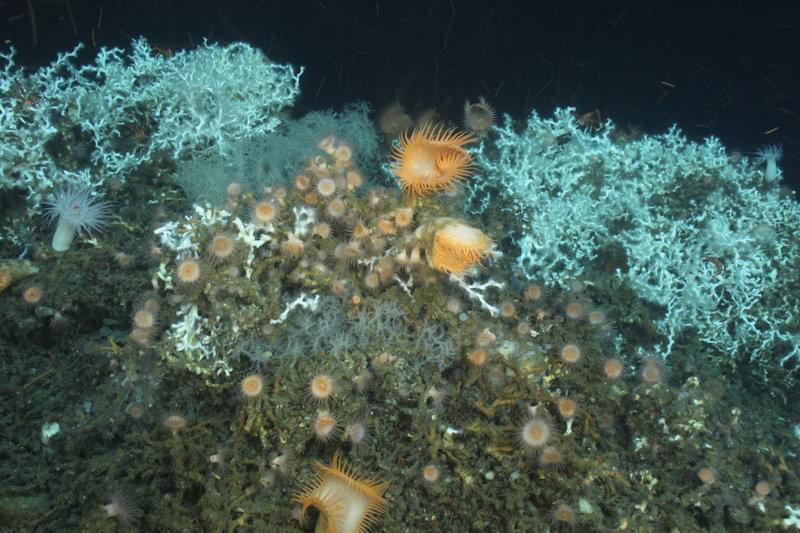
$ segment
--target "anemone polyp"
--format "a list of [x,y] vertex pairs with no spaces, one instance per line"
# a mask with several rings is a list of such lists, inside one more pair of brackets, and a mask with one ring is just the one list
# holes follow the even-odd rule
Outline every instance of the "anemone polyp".
[[196,282],[200,279],[202,271],[199,260],[195,258],[184,258],[178,262],[176,269],[176,279],[183,284],[191,284]]
[[404,107],[397,100],[387,105],[380,113],[378,119],[379,126],[385,135],[391,138],[396,137],[402,132],[412,126],[413,122],[411,118],[406,112]]
[[330,218],[335,219],[341,218],[345,213],[347,209],[347,206],[343,199],[337,198],[333,198],[328,205],[326,211],[327,214]]
[[552,431],[550,423],[545,419],[541,417],[533,417],[525,422],[520,432],[520,440],[526,447],[535,449],[543,446],[549,441]]
[[655,385],[661,383],[665,380],[665,375],[666,371],[662,360],[654,357],[647,357],[643,363],[640,372],[641,379],[648,385]]
[[363,184],[363,177],[361,173],[357,171],[351,170],[346,175],[346,179],[347,189],[351,191],[356,189]]
[[422,472],[422,479],[427,483],[435,483],[440,479],[441,475],[441,469],[435,464],[431,463],[423,467]]
[[175,436],[182,430],[187,426],[187,421],[185,417],[181,415],[177,414],[172,414],[165,417],[162,422],[163,426],[170,431]]
[[491,253],[492,241],[485,233],[458,220],[446,218],[441,218],[433,221],[429,226],[418,229],[419,235],[423,236],[432,234],[432,242],[428,253],[430,266],[438,271],[460,275],[468,269],[478,264]]
[[566,504],[560,504],[551,511],[551,520],[553,527],[564,527],[573,528],[577,522],[577,516],[575,510],[570,506]]
[[400,208],[395,211],[394,217],[394,221],[395,225],[399,228],[408,228],[413,222],[414,213],[413,209],[409,208]]
[[538,463],[540,467],[545,468],[559,469],[563,465],[564,459],[563,455],[559,449],[553,446],[545,446],[540,453]]
[[312,377],[309,383],[308,392],[311,399],[316,403],[323,404],[329,401],[336,393],[336,386],[335,381],[331,375],[323,373],[321,373]]
[[765,180],[771,182],[778,178],[778,172],[777,161],[780,160],[783,154],[782,147],[779,145],[769,145],[761,148],[757,153],[757,159],[760,163],[762,161],[766,163]]
[[143,512],[133,497],[125,493],[119,492],[115,492],[111,497],[109,503],[101,506],[103,510],[108,518],[115,518],[124,526],[129,527],[136,523],[143,515]]
[[132,319],[133,323],[136,328],[144,329],[148,329],[153,328],[156,324],[156,319],[155,314],[150,311],[146,309],[139,309],[134,312]]
[[318,462],[314,464],[315,474],[299,493],[295,494],[291,500],[301,505],[300,520],[303,521],[309,508],[314,506],[320,512],[315,531],[345,533],[363,533],[373,527],[390,504],[382,496],[390,483],[359,475],[343,462],[338,451],[334,456],[329,467]]
[[316,189],[319,194],[320,195],[327,198],[333,195],[336,191],[336,184],[333,179],[328,177],[324,177],[318,181]]
[[561,357],[562,361],[572,364],[576,363],[580,361],[582,357],[582,353],[579,347],[575,344],[570,343],[563,346],[561,350]]
[[478,102],[472,103],[466,101],[464,105],[464,123],[465,127],[477,135],[481,136],[485,136],[493,124],[495,119],[495,112],[493,108],[483,97],[479,97]]
[[618,359],[614,358],[610,358],[604,362],[604,372],[607,378],[611,380],[615,380],[619,378],[622,374],[624,370],[624,366],[622,362]]
[[352,157],[352,149],[346,144],[342,143],[337,146],[333,154],[334,157],[337,162],[342,163],[350,161]]
[[540,299],[543,294],[543,290],[541,286],[537,284],[532,284],[526,288],[524,293],[524,297],[526,301],[536,301]]
[[271,201],[261,201],[256,203],[252,212],[252,219],[254,223],[262,225],[268,225],[275,220],[277,213],[277,208]]
[[463,146],[476,141],[472,135],[429,122],[409,132],[405,132],[401,135],[399,144],[393,147],[392,153],[394,160],[390,170],[398,177],[403,190],[414,196],[423,196],[442,191],[452,184],[466,179],[472,172],[472,157]]
[[344,438],[349,441],[350,441],[353,446],[358,446],[363,445],[368,435],[366,427],[363,422],[352,422],[345,427],[344,432]]
[[109,204],[87,190],[66,189],[57,194],[53,200],[47,203],[45,212],[51,220],[57,221],[56,231],[53,236],[52,243],[53,249],[60,252],[67,251],[70,247],[76,233],[89,232],[100,230],[108,218]]
[[336,419],[328,410],[319,410],[314,423],[314,434],[317,440],[323,443],[329,442],[337,436],[339,427]]
[[281,253],[286,257],[291,258],[296,258],[303,254],[304,244],[302,240],[290,233],[280,246]]
[[235,242],[234,238],[228,235],[219,234],[214,235],[209,245],[209,253],[214,260],[223,261],[230,258],[235,253]]
[[240,381],[240,393],[246,398],[250,398],[250,399],[259,397],[262,393],[264,389],[264,380],[262,376],[258,374],[249,374]]
[[22,296],[24,302],[28,304],[35,305],[41,303],[44,295],[44,291],[40,286],[36,285],[32,285],[23,291]]

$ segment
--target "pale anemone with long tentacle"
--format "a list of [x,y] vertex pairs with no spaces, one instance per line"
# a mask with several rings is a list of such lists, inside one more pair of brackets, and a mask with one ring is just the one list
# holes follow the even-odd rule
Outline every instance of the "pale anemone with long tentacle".
[[93,194],[88,190],[77,190],[69,188],[62,191],[51,201],[46,204],[46,213],[51,219],[56,221],[57,225],[52,242],[53,249],[60,252],[67,251],[70,247],[76,233],[90,233],[101,229],[108,217],[109,204]]

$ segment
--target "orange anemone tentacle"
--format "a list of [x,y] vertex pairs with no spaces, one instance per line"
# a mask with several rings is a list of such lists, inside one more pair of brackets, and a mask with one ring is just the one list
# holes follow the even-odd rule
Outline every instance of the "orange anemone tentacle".
[[393,161],[392,170],[399,180],[403,190],[415,196],[422,196],[446,190],[456,183],[469,177],[473,171],[471,155],[463,146],[476,140],[471,134],[442,126],[428,123],[424,125],[404,132],[400,135],[399,144],[392,148]]

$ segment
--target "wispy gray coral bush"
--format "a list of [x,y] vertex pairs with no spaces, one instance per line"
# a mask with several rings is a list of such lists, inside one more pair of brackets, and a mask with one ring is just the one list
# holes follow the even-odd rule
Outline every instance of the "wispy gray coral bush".
[[268,341],[269,351],[278,356],[299,357],[313,353],[327,353],[337,360],[344,360],[346,355],[356,352],[368,357],[387,351],[396,356],[405,358],[413,368],[418,369],[429,364],[443,371],[455,361],[456,348],[452,336],[443,325],[423,320],[421,328],[416,330],[413,323],[396,302],[391,300],[371,299],[351,318],[347,316],[345,307],[337,297],[322,297],[316,311],[292,315],[278,337]]
[[179,162],[175,179],[195,202],[208,202],[214,205],[220,205],[224,199],[226,183],[236,181],[249,190],[258,192],[265,186],[280,186],[290,182],[294,175],[307,164],[309,158],[320,153],[317,145],[325,137],[333,135],[352,146],[355,165],[364,172],[369,179],[377,167],[381,145],[376,131],[369,116],[370,108],[366,103],[350,104],[340,112],[328,111],[314,111],[296,120],[285,119],[281,127],[270,133],[231,141],[229,153],[210,152]]

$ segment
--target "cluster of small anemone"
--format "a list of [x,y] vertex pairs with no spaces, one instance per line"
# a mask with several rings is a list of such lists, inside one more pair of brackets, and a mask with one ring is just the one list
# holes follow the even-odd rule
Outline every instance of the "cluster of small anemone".
[[[353,164],[353,152],[349,144],[330,135],[319,142],[320,154],[311,158],[303,170],[293,177],[293,188],[271,187],[264,190],[260,198],[245,192],[236,184],[229,185],[227,207],[237,212],[245,210],[252,224],[274,235],[266,251],[260,249],[259,254],[273,255],[281,260],[291,283],[316,286],[323,282],[331,293],[358,303],[366,292],[372,294],[400,280],[401,275],[414,275],[423,285],[436,283],[438,271],[463,276],[491,255],[492,241],[485,233],[461,220],[445,217],[432,217],[415,207],[415,199],[454,185],[470,170],[470,155],[460,147],[472,139],[466,134],[426,126],[407,136],[396,151],[394,169],[408,195],[403,196],[377,186],[365,191],[363,173]],[[178,257],[174,266],[175,284],[187,292],[198,286],[208,271],[224,272],[234,277],[241,274],[243,251],[233,227],[218,224],[207,237],[204,254],[184,253]],[[297,230],[296,212],[298,205],[312,213],[310,229]]]
[[[273,237],[255,256],[255,261],[270,259],[285,273],[286,285],[330,292],[354,307],[393,284],[400,284],[407,293],[412,276],[416,286],[433,287],[446,275],[469,277],[492,253],[492,241],[486,233],[462,219],[432,215],[428,196],[453,193],[472,171],[472,158],[466,147],[482,134],[478,129],[493,119],[493,111],[482,100],[465,108],[477,115],[469,118],[474,135],[426,122],[410,131],[404,128],[393,150],[391,167],[404,194],[366,185],[368,181],[354,163],[352,146],[332,135],[319,141],[319,151],[291,181],[291,186],[244,192],[236,182],[228,185],[226,207]],[[462,357],[468,378],[493,383],[499,391],[507,379],[499,339],[513,337],[527,342],[559,323],[568,338],[549,348],[546,357],[556,378],[590,367],[603,369],[596,375],[610,385],[631,373],[625,361],[596,352],[596,343],[586,341],[587,335],[607,339],[610,329],[606,308],[592,303],[580,282],[575,282],[565,300],[536,284],[504,292],[505,299],[499,305],[499,318],[469,332],[472,336]],[[293,496],[300,522],[313,507],[319,512],[317,531],[367,531],[390,505],[384,495],[389,485],[384,479],[364,477],[345,464],[338,450],[329,465],[315,463],[313,476]],[[584,422],[588,425],[590,407],[575,390],[558,390],[525,404],[513,427],[513,441],[506,448],[534,468],[550,473],[563,470],[570,460],[569,451],[560,445]],[[346,378],[334,372],[325,370],[304,377],[306,405],[303,429],[322,449],[347,443],[352,449],[363,444],[368,437],[370,424],[363,420],[341,420],[342,392],[348,382],[362,393],[373,376],[368,370]],[[176,256],[173,281],[181,295],[192,298],[205,290],[202,283],[220,275],[237,278],[247,254],[230,222],[219,222],[202,234],[201,252]],[[134,308],[131,338],[137,344],[150,344],[159,322],[160,300],[154,296],[142,299]],[[238,389],[248,408],[260,404],[267,393],[264,374],[252,372],[241,378]],[[430,457],[417,468],[422,485],[432,491],[449,473],[441,457]],[[636,374],[640,382],[655,388],[665,380],[665,366],[658,358],[643,358]],[[571,504],[556,500],[551,502],[550,519],[555,527],[575,528],[579,518]],[[422,401],[441,413],[448,394],[447,385],[427,385]],[[291,472],[292,453],[283,449],[269,464],[283,474]],[[176,436],[186,425],[186,418],[176,414],[164,418],[164,426]],[[398,358],[384,350],[369,359],[376,372]],[[296,213],[299,206],[313,213],[309,230],[297,230]],[[717,472],[706,465],[697,471],[697,480],[706,485],[717,483]],[[386,130],[408,122],[397,109],[382,117]],[[752,504],[761,503],[771,490],[766,480],[753,488]],[[445,307],[455,315],[464,314],[463,300],[451,295]],[[212,454],[210,462],[222,465],[223,454]],[[262,331],[272,333],[272,325]]]
[[[332,135],[320,140],[317,153],[291,180],[291,185],[247,192],[235,182],[228,185],[225,207],[232,215],[197,229],[198,245],[176,253],[171,267],[172,277],[164,280],[174,296],[144,295],[132,309],[130,338],[134,346],[147,347],[158,342],[164,310],[162,304],[206,300],[211,293],[236,290],[224,282],[242,277],[246,266],[263,261],[284,272],[286,285],[327,291],[355,306],[393,284],[431,286],[444,275],[469,276],[491,255],[492,240],[482,231],[456,218],[434,216],[421,200],[434,193],[449,193],[472,172],[471,156],[464,146],[475,141],[470,134],[427,124],[403,135],[394,151],[392,169],[401,184],[401,192],[367,186],[363,172],[355,165],[351,144]],[[352,520],[358,532],[373,522],[388,504],[381,497],[388,483],[359,479],[335,457],[330,467],[319,465],[320,478],[295,497],[304,512],[311,506],[320,508],[320,523],[337,524],[336,531],[349,531]],[[341,378],[322,371],[308,378],[307,399],[314,408],[308,414],[311,437],[324,446],[345,440],[353,447],[361,446],[368,437],[368,424],[362,420],[338,420],[335,400],[341,388]],[[238,388],[250,407],[261,405],[265,392],[265,377],[257,372],[242,377]],[[371,503],[360,511],[358,519],[338,516],[346,506],[332,499],[333,489],[342,492],[344,480],[356,499],[369,496]],[[233,220],[244,220],[254,228],[254,235],[270,235],[255,251],[244,243]],[[175,436],[187,426],[186,418],[176,413],[163,418],[163,426]],[[372,377],[369,370],[351,378],[354,389],[364,391]],[[371,359],[377,369],[395,357],[385,352]],[[272,465],[283,470],[289,461],[288,451],[275,457]],[[269,336],[274,330],[266,316],[261,333]],[[163,264],[170,260],[159,245],[157,257]],[[222,456],[214,454],[216,465]],[[154,277],[154,287],[162,288]]]

